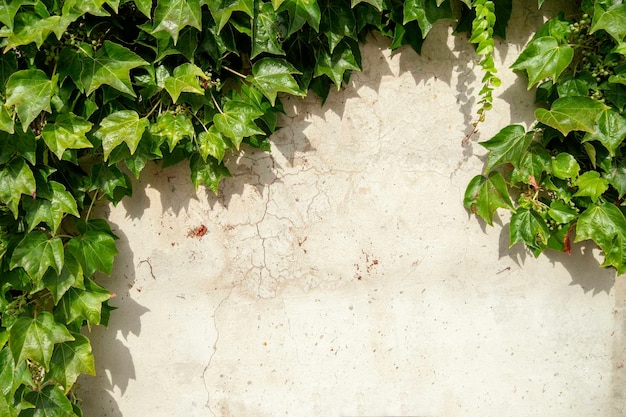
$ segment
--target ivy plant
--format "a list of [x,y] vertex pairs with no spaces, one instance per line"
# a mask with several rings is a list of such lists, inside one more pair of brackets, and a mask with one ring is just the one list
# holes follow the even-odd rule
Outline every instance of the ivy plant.
[[[389,39],[392,51],[406,45],[419,53],[425,38],[439,19],[453,23],[457,33],[468,32],[484,73],[476,124],[483,120],[499,81],[492,56],[494,36],[504,37],[513,1],[509,0],[5,0],[0,1],[0,286],[0,416],[81,416],[80,400],[73,393],[78,376],[95,372],[94,359],[85,327],[107,324],[112,308],[109,303],[112,294],[98,283],[100,277],[111,274],[117,239],[106,220],[93,217],[93,206],[102,200],[115,204],[132,193],[130,175],[139,178],[145,165],[156,160],[164,167],[185,162],[190,167],[192,184],[218,192],[219,183],[230,175],[224,158],[251,147],[270,151],[269,138],[276,129],[283,95],[305,96],[310,90],[324,101],[332,88],[340,89],[361,66],[359,45],[371,31]],[[576,240],[592,239],[604,250],[607,264],[625,272],[626,222],[621,207],[626,188],[626,172],[621,153],[626,126],[622,113],[626,101],[625,10],[620,1],[583,1],[577,21],[560,16],[547,23],[535,36],[513,67],[527,74],[530,87],[538,85],[537,123],[529,133],[521,126],[509,126],[483,145],[490,151],[485,172],[471,181],[464,204],[491,224],[497,207],[512,209],[511,242],[523,241],[536,255],[546,248],[569,250],[570,234],[576,233]]]
[[498,207],[512,211],[510,223],[510,245],[523,242],[536,257],[546,249],[570,252],[572,242],[592,240],[601,250],[604,258],[602,265],[615,268],[620,275],[626,272],[626,219],[624,215],[626,188],[626,166],[624,140],[626,136],[625,100],[626,94],[626,5],[620,1],[588,0],[581,3],[579,16],[567,18],[562,14],[548,21],[538,30],[511,67],[528,77],[528,88],[536,87],[536,121],[528,131],[521,125],[506,126],[492,138],[480,144],[489,151],[484,173],[473,178],[467,188],[464,201],[466,207],[490,224]]

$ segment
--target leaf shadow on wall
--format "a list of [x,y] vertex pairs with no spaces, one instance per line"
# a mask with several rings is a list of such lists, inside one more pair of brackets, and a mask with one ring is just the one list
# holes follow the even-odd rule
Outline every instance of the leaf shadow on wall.
[[110,222],[113,232],[120,238],[115,242],[119,252],[115,259],[114,266],[110,277],[103,277],[97,280],[116,296],[109,301],[112,306],[120,309],[111,313],[108,327],[100,326],[94,326],[87,335],[91,341],[95,361],[96,377],[84,375],[79,378],[78,397],[82,399],[85,415],[92,417],[123,417],[111,392],[116,389],[120,391],[122,396],[128,387],[129,381],[136,378],[132,355],[130,351],[117,335],[122,335],[125,339],[131,334],[139,336],[141,329],[140,317],[149,310],[132,299],[130,293],[135,284],[135,267],[134,258],[126,234],[115,224]]
[[[546,250],[539,256],[546,256],[553,265],[558,264],[562,265],[569,273],[572,281],[569,286],[579,286],[585,293],[590,292],[594,295],[604,292],[608,294],[615,284],[615,270],[610,268],[601,268],[600,263],[594,252],[595,246],[592,242],[580,242],[572,245],[571,250],[571,254],[550,250]],[[499,258],[510,257],[518,266],[522,266],[527,262],[534,262],[534,255],[520,242],[509,248],[510,234],[508,223],[501,230],[499,242]]]

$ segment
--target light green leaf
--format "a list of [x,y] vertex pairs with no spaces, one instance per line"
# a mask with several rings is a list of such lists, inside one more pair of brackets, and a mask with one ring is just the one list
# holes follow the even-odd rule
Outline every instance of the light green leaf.
[[66,190],[65,186],[52,180],[49,184],[52,195],[50,199],[40,198],[26,198],[23,203],[26,212],[26,220],[29,226],[28,231],[30,232],[42,222],[48,224],[53,234],[55,235],[61,223],[66,214],[70,214],[76,217],[80,217],[74,197]]
[[548,210],[548,214],[552,219],[561,224],[566,224],[571,222],[577,218],[578,212],[573,208],[564,202],[560,200],[552,200],[550,204],[550,209]]
[[199,133],[197,140],[200,154],[205,162],[209,155],[215,158],[220,163],[222,162],[226,150],[230,148],[230,146],[225,140],[221,133],[217,129],[215,125],[211,125],[208,131]]
[[170,152],[173,151],[175,146],[182,138],[187,137],[191,139],[195,138],[195,133],[193,125],[190,119],[186,115],[181,113],[176,115],[169,113],[163,113],[158,117],[156,126],[153,133],[157,135],[166,136]]
[[56,305],[69,288],[72,287],[84,289],[83,276],[83,271],[80,263],[76,260],[72,254],[68,252],[65,255],[64,266],[60,273],[55,272],[49,268],[43,278],[43,284],[51,293]]
[[315,65],[314,76],[327,75],[335,84],[338,91],[341,87],[345,71],[355,70],[360,71],[361,69],[359,52],[352,48],[350,44],[346,42],[342,42],[331,54],[326,50],[322,48],[318,50],[317,60]]
[[16,247],[12,255],[10,262],[10,270],[18,267],[22,267],[37,285],[41,280],[45,272],[51,267],[58,273],[61,272],[64,262],[64,254],[63,243],[61,239],[57,237],[50,238],[43,232],[39,231],[35,231],[26,234]]
[[510,247],[519,242],[523,242],[533,253],[536,258],[547,245],[550,236],[550,232],[546,223],[536,211],[528,209],[518,209],[516,213],[512,215],[510,223]]
[[0,99],[0,130],[1,130],[10,134],[14,134],[14,121],[8,109],[5,105],[4,100]]
[[51,81],[43,71],[36,69],[22,70],[15,73],[7,80],[7,100],[5,106],[9,107],[14,106],[21,121],[24,132],[28,129],[31,122],[43,111],[51,112],[50,101],[53,94],[56,88],[58,76],[55,75]]
[[59,40],[72,22],[72,18],[65,16],[52,16],[41,18],[33,13],[21,13],[20,16],[24,22],[21,29],[16,32],[12,32],[6,33],[4,30],[0,31],[0,36],[6,36],[5,52],[30,43],[35,43],[36,47],[40,48],[51,33],[55,33]]
[[76,417],[73,411],[72,404],[57,385],[47,385],[39,391],[33,391],[29,392],[24,396],[25,400],[34,405],[36,407],[24,411],[20,413],[20,417]]
[[13,213],[16,220],[18,216],[18,207],[22,194],[30,195],[34,195],[36,190],[36,183],[32,171],[26,163],[23,158],[15,158],[0,170],[0,202],[6,204]]
[[217,25],[219,33],[230,19],[233,12],[242,11],[252,18],[254,17],[254,0],[204,0],[208,5],[211,12]]
[[118,253],[114,238],[108,233],[100,231],[88,230],[81,236],[70,239],[67,245],[69,251],[80,263],[83,269],[84,274],[88,277],[92,275],[95,271],[100,271],[110,275],[115,255]]
[[516,165],[511,173],[511,183],[521,182],[527,184],[531,184],[532,182],[539,183],[541,180],[543,173],[550,171],[551,163],[550,155],[546,149],[537,145],[529,148],[522,156],[518,165]]
[[276,13],[270,3],[266,3],[258,2],[259,9],[253,22],[252,51],[251,59],[262,53],[268,53],[276,55],[285,55],[281,45],[281,40],[283,36],[280,29],[281,26],[285,27],[285,23],[283,15]]
[[618,163],[614,160],[611,165],[607,170],[604,176],[609,182],[618,192],[618,197],[621,198],[626,194],[626,167],[623,162]]
[[152,34],[163,30],[168,32],[173,39],[175,45],[177,44],[179,32],[186,26],[190,26],[200,30],[202,29],[202,20],[200,2],[197,0],[157,0],[157,5],[154,14],[154,24]]
[[584,131],[595,134],[596,120],[600,114],[609,107],[604,104],[596,100],[586,97],[564,97],[556,100],[552,105],[550,110],[540,108],[535,111],[535,115],[538,121],[556,129],[566,136],[570,131]]
[[33,360],[48,370],[53,351],[54,345],[60,343],[74,339],[69,332],[66,327],[56,322],[50,312],[39,312],[35,317],[23,316],[18,318],[14,323],[9,330],[10,333],[9,346],[15,362],[18,366],[27,359]]
[[22,384],[29,386],[33,386],[32,376],[25,361],[23,361],[18,365],[16,365],[11,352],[8,346],[4,346],[0,351],[0,389],[1,393],[0,397],[13,398],[16,391]]
[[597,119],[597,127],[595,133],[587,133],[584,137],[582,141],[585,142],[597,140],[608,149],[611,156],[615,156],[616,151],[626,137],[626,119],[613,109],[607,109],[601,113]]
[[94,135],[101,140],[104,152],[104,160],[106,161],[112,150],[116,147],[123,143],[127,144],[132,155],[134,153],[143,134],[150,123],[147,118],[139,118],[139,116],[134,110],[120,110],[109,115],[101,121],[100,126]]
[[510,163],[515,166],[519,165],[520,160],[530,144],[532,140],[532,133],[527,134],[524,127],[520,125],[511,125],[504,128],[490,140],[479,143],[489,151],[487,163],[485,168],[485,172],[489,172],[495,167],[502,164]]
[[452,19],[453,16],[449,1],[427,0],[408,0],[404,1],[403,22],[405,26],[408,22],[416,20],[418,23],[422,32],[423,37],[427,37],[426,36],[436,21],[442,19]]
[[601,178],[599,173],[596,171],[586,171],[572,184],[578,187],[578,191],[573,196],[587,196],[591,198],[594,203],[597,202],[598,198],[609,188],[608,182],[605,178]]
[[151,18],[151,12],[153,3],[152,0],[133,0],[138,10],[148,18]]
[[69,324],[80,318],[87,320],[88,325],[100,325],[102,304],[111,298],[111,293],[105,289],[99,286],[89,279],[84,281],[85,290],[71,286],[62,297],[55,312],[55,316]]
[[620,275],[626,273],[626,236],[623,234],[617,234],[610,243],[607,244],[602,247],[604,253],[605,259],[601,266],[605,267],[612,266],[617,270],[617,274]]
[[574,49],[566,44],[560,44],[553,36],[546,36],[532,40],[511,67],[514,70],[526,70],[529,80],[528,89],[545,78],[550,77],[556,82],[559,76],[572,60],[574,55]]
[[289,21],[287,28],[287,38],[302,28],[305,23],[307,23],[318,33],[321,19],[321,12],[317,0],[283,0],[276,12],[280,13],[287,10]]
[[6,0],[0,0],[0,23],[2,23],[10,29],[13,30],[13,25],[15,16],[17,12],[21,6],[27,6],[35,3],[31,0],[14,0],[10,2]]
[[506,208],[514,211],[505,180],[499,172],[493,171],[486,177],[482,175],[475,176],[470,182],[467,187],[464,198],[464,205],[471,213],[475,213],[481,217],[490,225],[492,226],[493,216],[498,208]]
[[49,149],[61,160],[66,149],[78,149],[91,148],[93,146],[86,137],[86,133],[91,130],[93,124],[86,120],[71,113],[65,113],[58,116],[53,124],[51,123],[45,125],[42,131],[42,136]]
[[221,113],[216,114],[213,119],[215,125],[218,131],[232,140],[234,145],[238,149],[244,137],[256,135],[265,135],[265,133],[255,125],[254,120],[264,114],[255,107],[244,102],[232,100],[226,103]]
[[622,42],[626,33],[626,4],[615,4],[611,6],[606,10],[601,6],[600,2],[596,2],[594,9],[594,13],[590,31],[591,34],[602,28],[618,42]]
[[590,239],[596,242],[603,249],[612,245],[613,239],[618,234],[623,235],[626,230],[626,219],[618,207],[613,204],[607,202],[603,202],[599,204],[590,206],[579,217],[576,228],[576,237],[575,241],[578,242]]
[[297,83],[292,74],[299,74],[301,73],[285,60],[273,58],[264,58],[254,63],[252,70],[253,75],[249,79],[270,101],[274,107],[276,98],[278,92],[283,92],[297,96],[304,96],[307,94]]
[[191,176],[192,182],[196,189],[202,184],[208,186],[217,195],[220,181],[225,178],[232,176],[228,170],[223,164],[219,163],[212,157],[208,157],[206,163],[199,154],[194,154],[191,158],[190,162]]
[[174,103],[176,103],[181,93],[185,92],[204,95],[204,91],[199,84],[198,78],[207,79],[206,74],[198,67],[190,63],[184,63],[174,69],[173,76],[169,76],[164,79],[164,87],[171,97]]
[[568,179],[577,177],[580,170],[580,166],[576,160],[571,154],[567,153],[561,153],[552,159],[551,166],[552,174],[558,178],[563,179]]
[[55,381],[65,390],[65,394],[67,394],[81,374],[91,375],[95,375],[95,368],[91,345],[88,338],[80,334],[73,334],[75,340],[61,343],[56,345],[50,363],[50,373],[45,377]]
[[108,41],[104,41],[103,45],[94,55],[89,49],[81,49],[82,70],[80,76],[82,85],[86,91],[86,95],[89,95],[102,85],[108,85],[122,92],[135,97],[130,78],[130,70],[141,66],[148,65],[148,63],[128,49],[118,44]]

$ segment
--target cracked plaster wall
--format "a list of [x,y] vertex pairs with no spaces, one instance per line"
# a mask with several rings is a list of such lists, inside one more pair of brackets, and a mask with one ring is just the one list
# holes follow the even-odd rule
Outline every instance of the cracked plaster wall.
[[[92,329],[98,376],[80,378],[86,417],[335,416],[623,416],[625,284],[610,271],[599,269],[593,245],[575,245],[575,255],[552,254],[534,259],[521,247],[508,248],[508,233],[500,227],[488,228],[467,213],[461,205],[465,185],[484,165],[484,151],[474,143],[463,149],[460,143],[473,121],[480,74],[466,37],[450,37],[451,27],[438,23],[429,36],[421,56],[406,48],[391,58],[385,40],[370,38],[363,52],[363,72],[354,74],[347,88],[332,94],[323,108],[314,98],[284,100],[286,113],[270,154],[247,149],[228,161],[234,177],[225,181],[218,196],[191,187],[187,168],[149,166],[134,187],[134,197],[104,211],[116,230],[120,252],[111,278],[101,282],[117,294],[109,329]],[[547,1],[541,14],[516,2],[508,42],[498,42],[497,55],[504,84],[497,92],[496,104],[476,139],[486,140],[509,122],[532,123],[533,92],[526,92],[526,81],[507,70],[529,38],[529,33],[558,8]]]

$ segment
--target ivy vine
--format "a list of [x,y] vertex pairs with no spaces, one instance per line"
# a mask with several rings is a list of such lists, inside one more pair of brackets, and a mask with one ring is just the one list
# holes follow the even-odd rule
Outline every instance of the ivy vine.
[[[115,236],[106,220],[91,217],[94,204],[103,199],[115,204],[133,192],[127,172],[138,178],[148,161],[159,161],[164,167],[180,163],[189,163],[192,184],[206,186],[217,193],[220,182],[230,176],[224,158],[249,146],[270,151],[269,137],[277,128],[281,94],[305,96],[310,90],[324,101],[333,86],[339,90],[361,66],[359,45],[372,30],[389,39],[392,51],[406,45],[418,52],[433,25],[441,19],[456,22],[456,33],[468,32],[484,74],[475,129],[492,105],[494,88],[500,83],[492,56],[495,36],[503,37],[512,8],[512,0],[94,0],[0,0],[0,298],[0,416],[81,416],[80,401],[73,392],[78,375],[95,373],[91,344],[81,329],[109,322],[111,293],[95,281],[97,273],[110,274],[116,253]],[[626,5],[614,0],[582,0],[579,16],[553,18],[537,32],[512,68],[527,74],[530,87],[537,85],[537,122],[529,132],[519,125],[508,126],[482,145],[490,152],[484,172],[472,180],[465,195],[464,206],[491,224],[497,208],[511,209],[511,243],[524,242],[536,256],[546,248],[569,251],[571,238],[595,241],[605,254],[605,264],[626,273],[626,222],[622,206],[626,192],[626,167],[621,150],[626,128],[623,112],[626,104]]]

